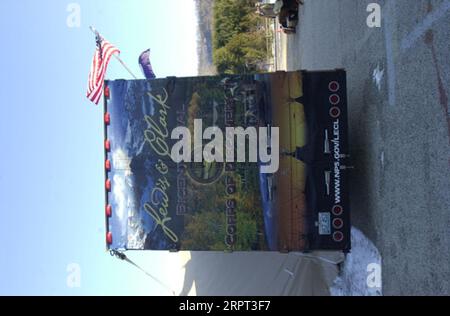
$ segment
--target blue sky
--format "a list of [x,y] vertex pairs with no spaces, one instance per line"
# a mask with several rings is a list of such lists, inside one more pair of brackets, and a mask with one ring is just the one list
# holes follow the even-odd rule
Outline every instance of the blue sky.
[[[167,295],[167,291],[135,268],[110,257],[105,251],[102,107],[91,104],[85,97],[87,78],[95,47],[94,38],[88,27],[94,25],[102,35],[122,51],[121,57],[139,77],[143,78],[137,63],[138,56],[144,49],[151,48],[153,68],[158,77],[197,75],[196,40],[196,20],[192,0],[146,0],[109,1],[103,0],[69,1],[1,0],[0,5],[0,30],[3,43],[0,52],[1,85],[0,124],[1,161],[0,166],[0,239],[2,243],[0,261],[0,294],[43,294],[80,295],[84,294]],[[175,255],[164,252],[133,252],[128,256],[167,283],[176,282],[174,272],[167,268]],[[67,266],[75,262],[81,269],[81,288],[67,287]],[[69,28],[66,21],[69,14],[66,7],[75,1],[81,8],[81,27]],[[130,79],[130,75],[113,59],[106,77],[110,79]]]

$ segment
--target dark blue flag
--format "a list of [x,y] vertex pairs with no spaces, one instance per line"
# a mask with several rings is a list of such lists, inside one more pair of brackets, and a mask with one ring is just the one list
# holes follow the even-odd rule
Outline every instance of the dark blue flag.
[[152,66],[150,60],[150,49],[148,49],[141,54],[139,58],[139,63],[144,74],[147,80],[148,79],[152,79],[156,78],[156,75],[154,74]]

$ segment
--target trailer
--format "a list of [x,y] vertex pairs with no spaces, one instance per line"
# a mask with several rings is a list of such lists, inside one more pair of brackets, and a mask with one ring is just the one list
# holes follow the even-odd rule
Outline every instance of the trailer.
[[[232,251],[294,251],[337,250],[346,252],[350,251],[350,220],[348,170],[348,139],[346,75],[344,70],[314,72],[302,71],[178,78],[174,77],[148,80],[123,80],[105,81],[104,102],[106,234],[107,249],[124,250],[145,249],[151,250]],[[174,153],[179,153],[184,159],[174,158]]]

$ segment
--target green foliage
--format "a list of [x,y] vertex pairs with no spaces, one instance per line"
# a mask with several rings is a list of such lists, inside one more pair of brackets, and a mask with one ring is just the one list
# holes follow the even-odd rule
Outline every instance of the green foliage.
[[[202,250],[208,249],[215,250],[224,250],[225,224],[225,217],[223,212],[213,211],[205,211],[201,212],[198,212],[193,215],[188,216],[183,239],[183,249]],[[216,247],[220,249],[211,249]]]
[[254,13],[256,0],[215,0],[214,7],[213,38],[213,61],[219,73],[233,74],[259,71],[259,65],[266,59],[267,55],[264,36],[265,32],[262,27],[263,23],[263,19]]
[[226,194],[224,181],[219,181],[212,185],[202,186],[202,190],[199,190],[190,197],[190,203],[196,207],[195,211],[185,217],[185,226],[182,249],[205,250],[222,251],[228,249],[225,243],[227,224],[227,219],[225,211],[225,207],[227,199],[232,199],[236,201],[236,243],[233,250],[237,251],[241,250],[246,251],[250,249],[264,249],[265,245],[258,238],[258,232],[263,231],[263,220],[262,207],[259,193],[259,188],[257,180],[258,174],[258,168],[246,168],[240,171],[246,174],[248,180],[245,189],[241,184],[241,176],[236,173],[230,173],[228,176],[233,178],[233,182],[237,185],[237,189],[235,193],[231,195]]
[[[225,238],[226,236],[226,217],[224,211],[202,211],[189,216],[190,217],[185,227],[185,235],[183,239],[183,249],[222,251],[226,250]],[[237,210],[237,224],[236,243],[233,250],[237,251],[242,250],[250,250],[255,243],[257,236],[257,226],[255,220],[248,213]]]

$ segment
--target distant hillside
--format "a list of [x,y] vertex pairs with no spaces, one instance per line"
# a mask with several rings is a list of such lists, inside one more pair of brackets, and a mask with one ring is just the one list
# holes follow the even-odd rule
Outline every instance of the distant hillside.
[[199,60],[198,65],[198,71],[199,75],[212,75],[216,74],[216,69],[213,63],[213,42],[212,38],[213,30],[213,14],[214,0],[194,0],[196,4],[197,13],[198,21],[198,35],[197,39]]

